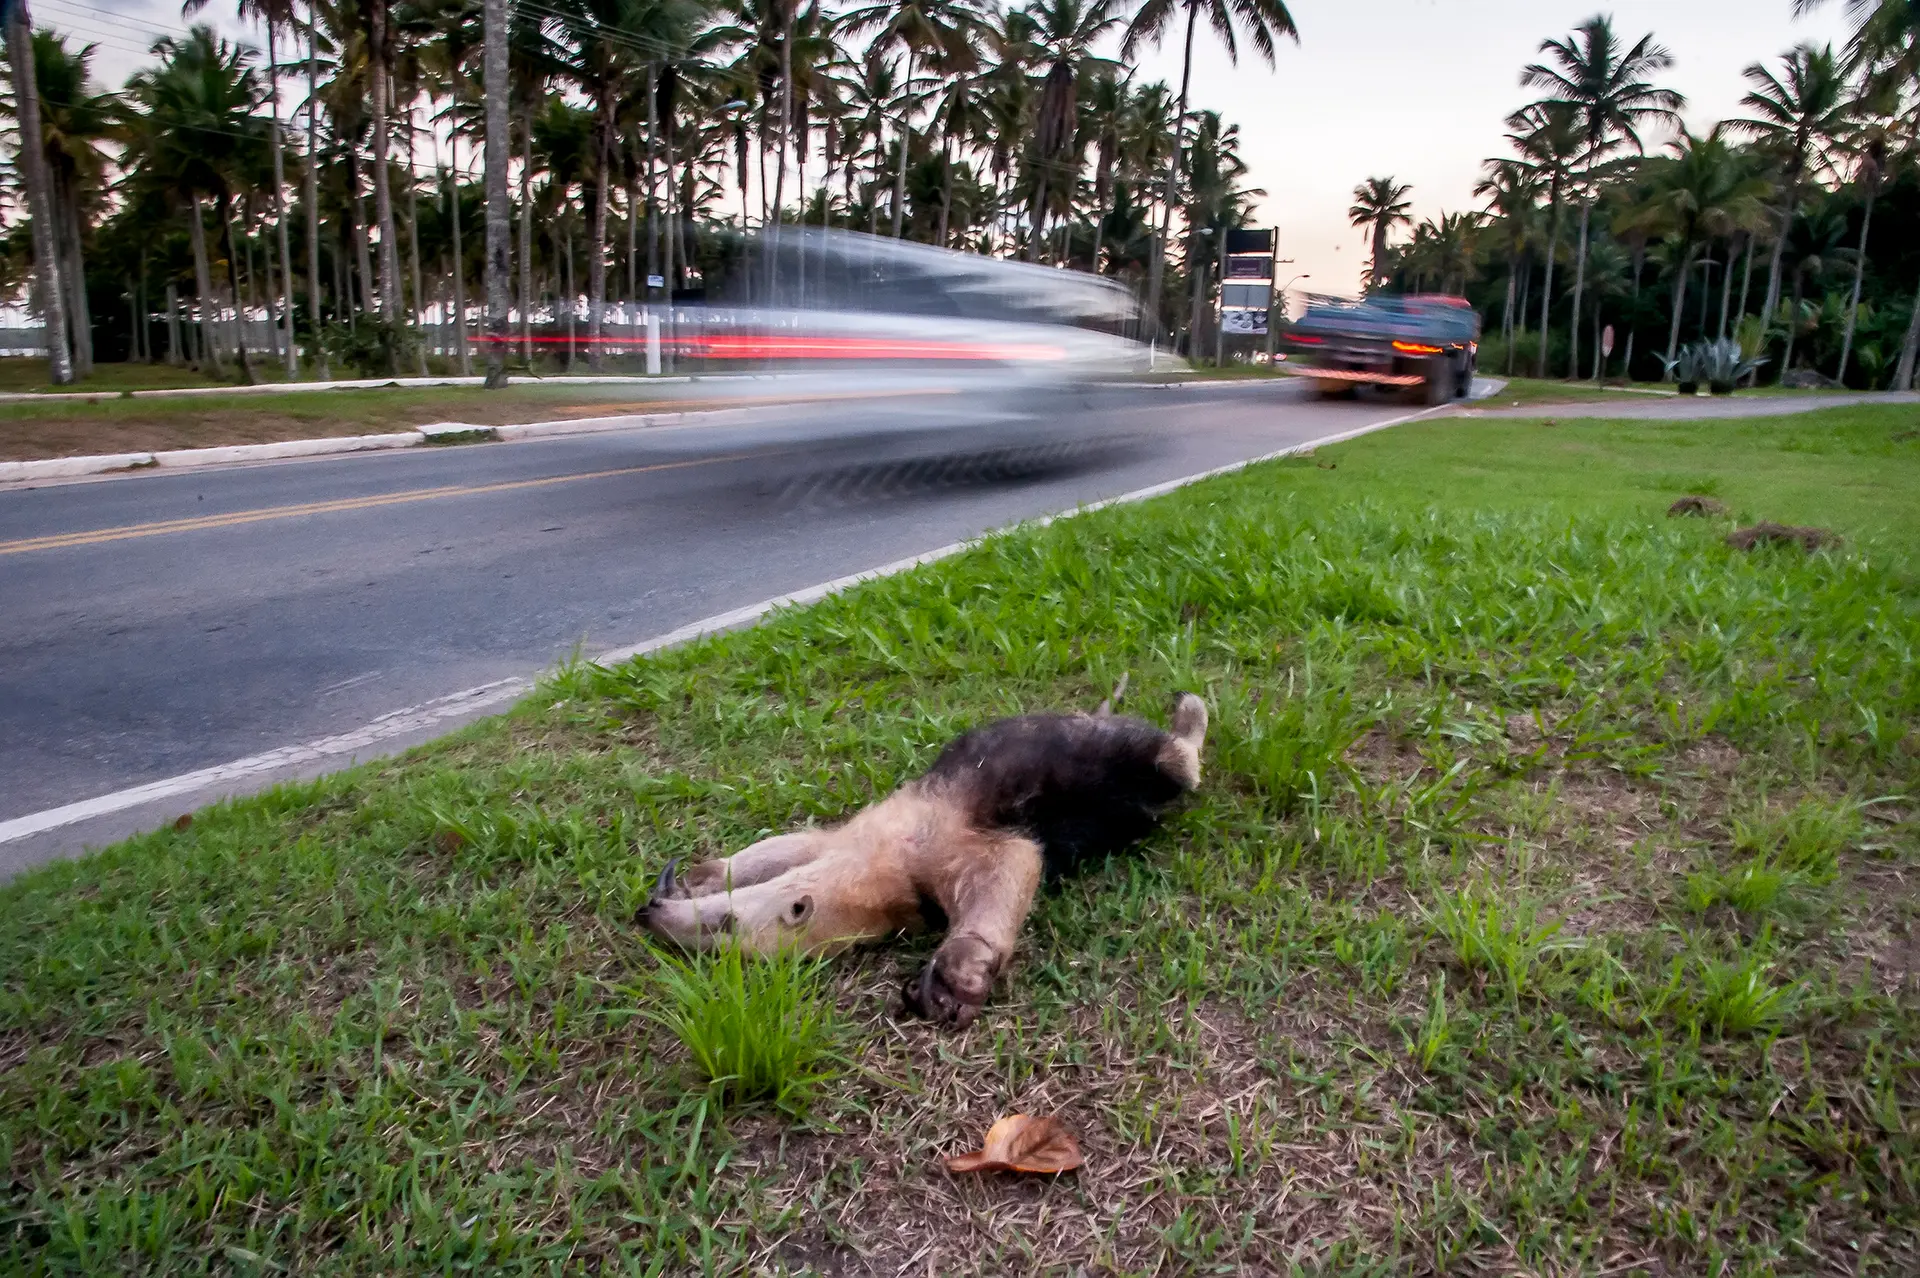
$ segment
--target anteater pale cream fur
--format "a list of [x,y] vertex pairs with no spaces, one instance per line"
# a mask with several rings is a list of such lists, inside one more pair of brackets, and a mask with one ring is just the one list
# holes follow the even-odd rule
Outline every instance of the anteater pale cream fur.
[[906,992],[909,1007],[930,1018],[963,1027],[975,1018],[1009,959],[1042,878],[1122,850],[1150,832],[1164,807],[1198,785],[1208,711],[1200,698],[1184,693],[1176,704],[1171,733],[1135,718],[1111,715],[1105,703],[1094,715],[1035,715],[996,722],[954,740],[926,774],[837,827],[781,834],[678,875],[670,864],[640,920],[656,937],[699,949],[725,939],[759,953],[791,946],[819,954],[921,927],[932,917],[948,920],[948,936]]

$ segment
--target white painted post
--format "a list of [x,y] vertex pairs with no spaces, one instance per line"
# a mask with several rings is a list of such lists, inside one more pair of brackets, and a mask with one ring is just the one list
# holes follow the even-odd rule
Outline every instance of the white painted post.
[[661,372],[660,330],[657,316],[649,307],[644,316],[644,322],[646,330],[646,372],[648,376],[658,376]]

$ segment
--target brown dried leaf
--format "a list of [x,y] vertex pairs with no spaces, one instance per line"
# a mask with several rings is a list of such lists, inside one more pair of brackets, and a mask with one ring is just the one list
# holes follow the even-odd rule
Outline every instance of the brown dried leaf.
[[1074,1136],[1056,1118],[1014,1114],[998,1119],[990,1128],[980,1151],[947,1159],[947,1168],[952,1172],[1012,1171],[1047,1174],[1060,1173],[1078,1168],[1084,1162]]

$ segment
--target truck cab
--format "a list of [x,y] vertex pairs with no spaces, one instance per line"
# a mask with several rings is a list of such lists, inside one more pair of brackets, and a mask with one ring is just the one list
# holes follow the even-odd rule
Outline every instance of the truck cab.
[[1320,395],[1350,395],[1360,384],[1395,388],[1427,404],[1438,405],[1469,394],[1476,361],[1480,323],[1478,313],[1466,299],[1442,294],[1380,295],[1356,299],[1310,294],[1304,314],[1279,341],[1287,356],[1284,371],[1313,380]]

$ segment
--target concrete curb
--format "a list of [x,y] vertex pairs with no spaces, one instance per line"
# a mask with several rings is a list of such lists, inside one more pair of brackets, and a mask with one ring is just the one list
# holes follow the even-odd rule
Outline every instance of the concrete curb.
[[432,423],[411,431],[201,448],[0,462],[0,485],[75,478],[134,470],[179,470],[210,466],[416,447],[530,439],[658,427],[685,423],[689,419],[758,412],[778,405],[729,406],[721,404],[711,409],[694,409],[652,414],[634,414],[507,425],[498,427],[456,422]]
[[[232,385],[141,389],[121,391],[21,392],[0,392],[0,403],[39,402],[99,402],[107,400],[207,396],[294,394],[338,390],[373,389],[410,389],[444,387],[477,387],[485,384],[482,376],[449,376],[435,377],[390,377],[301,382],[271,382],[252,385]],[[775,376],[771,374],[713,374],[654,376],[602,374],[544,378],[530,376],[508,377],[509,386],[640,384],[683,384],[698,380],[735,380]]]

